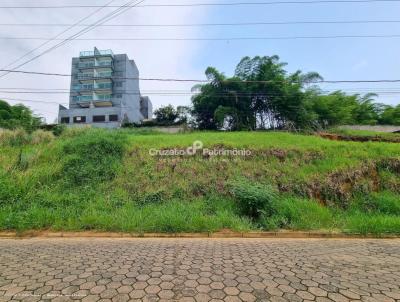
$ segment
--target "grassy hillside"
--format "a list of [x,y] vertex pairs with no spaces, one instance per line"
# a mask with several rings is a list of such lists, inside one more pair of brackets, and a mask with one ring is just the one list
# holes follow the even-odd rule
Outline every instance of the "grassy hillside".
[[[135,232],[180,232],[213,231],[224,229],[241,230],[269,230],[282,229],[305,230],[337,230],[345,232],[378,233],[400,233],[400,144],[376,142],[346,142],[325,140],[319,137],[272,132],[197,132],[186,134],[161,134],[148,131],[123,130],[113,131],[90,129],[70,129],[57,138],[43,132],[30,135],[22,133],[0,133],[0,230],[48,229],[59,230],[101,230]],[[251,156],[245,157],[226,156],[208,157],[199,152],[194,156],[150,156],[149,149],[186,149],[195,141],[201,141],[205,148],[244,148],[251,151]]]

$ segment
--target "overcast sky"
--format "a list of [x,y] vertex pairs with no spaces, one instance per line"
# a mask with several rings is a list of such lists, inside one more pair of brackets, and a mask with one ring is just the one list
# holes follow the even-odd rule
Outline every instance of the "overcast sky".
[[[235,66],[243,56],[268,55],[279,55],[282,61],[288,62],[288,70],[318,71],[326,80],[351,80],[400,79],[400,38],[393,38],[322,39],[219,41],[72,41],[19,69],[24,70],[53,73],[70,73],[71,58],[78,55],[81,50],[92,50],[95,45],[100,49],[111,49],[116,53],[125,53],[136,62],[142,77],[204,79],[204,69],[212,65],[229,75],[233,73]],[[363,3],[256,5],[240,6],[150,7],[133,8],[107,24],[175,24],[302,21],[400,20],[400,2],[371,2]],[[372,23],[368,24],[308,24],[249,26],[122,28],[100,27],[86,34],[82,38],[105,38],[110,37],[133,38],[210,38],[355,35],[400,35],[400,23]],[[18,94],[6,93],[6,88],[18,88],[18,91],[37,89],[69,89],[70,78],[15,74],[9,74],[0,78],[0,98],[7,99],[13,104],[18,103],[9,99],[30,100],[68,104],[68,93],[46,94]],[[0,66],[4,67],[44,42],[33,40],[1,40],[5,37],[33,37],[50,38],[60,33],[66,27],[20,27],[0,25]],[[96,10],[96,8],[64,9],[4,9],[0,10],[0,23],[58,23],[73,24]],[[191,83],[166,83],[141,81],[143,95],[149,94],[155,108],[166,104],[190,105],[190,96],[153,95],[155,91],[168,90],[190,91]],[[363,93],[371,91],[381,92],[378,101],[396,105],[400,103],[400,83],[384,83],[378,84],[351,84],[324,85],[324,89],[341,89]],[[0,6],[66,5],[81,4],[103,5],[111,0],[51,0],[44,1],[0,0]],[[23,102],[51,123],[57,117],[58,105],[35,102]],[[255,2],[248,0],[145,0],[146,4],[244,2]],[[103,9],[84,23],[94,22],[116,8]],[[81,29],[73,29],[61,37],[66,38]],[[53,42],[35,52],[35,55],[57,43]],[[127,3],[128,0],[114,0],[115,5]]]

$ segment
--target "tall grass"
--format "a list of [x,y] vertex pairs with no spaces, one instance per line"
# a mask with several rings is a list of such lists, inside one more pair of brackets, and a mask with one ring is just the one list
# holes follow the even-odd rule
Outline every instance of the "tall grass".
[[[213,231],[225,228],[240,230],[278,229],[309,230],[321,229],[354,232],[368,232],[395,231],[398,219],[399,179],[397,167],[400,151],[400,145],[384,143],[363,143],[330,141],[311,136],[269,132],[239,132],[235,133],[197,132],[186,134],[168,134],[150,133],[133,130],[110,130],[75,128],[66,130],[55,138],[43,132],[30,135],[20,132],[3,134],[0,145],[0,229],[17,229],[44,228],[72,230],[94,229],[136,232],[172,232]],[[203,141],[205,147],[246,148],[252,150],[252,155],[245,158],[211,158],[204,156],[162,158],[149,155],[149,148],[187,148],[197,140]],[[335,203],[327,202],[335,196]]]
[[54,140],[54,136],[51,132],[40,130],[35,131],[30,134],[28,134],[25,130],[21,129],[12,130],[4,129],[0,129],[0,146],[13,146],[11,147],[23,146],[29,144],[45,144],[50,142]]

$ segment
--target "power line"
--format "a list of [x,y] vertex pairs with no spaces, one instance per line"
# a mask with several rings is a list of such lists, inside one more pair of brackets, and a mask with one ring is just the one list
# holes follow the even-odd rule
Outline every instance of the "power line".
[[[48,88],[26,87],[0,87],[0,91],[10,91],[14,90],[19,91],[30,91],[39,93],[42,92],[58,92],[62,93],[67,92],[71,92],[71,88]],[[371,92],[375,91],[379,92],[380,91],[385,92],[396,91],[400,91],[400,86],[395,87],[355,87],[343,88],[340,90],[353,91],[363,91]],[[135,90],[129,89],[124,89],[120,92],[135,92],[139,91],[146,92],[187,92],[187,89],[140,89],[142,90],[134,89]],[[334,89],[326,87],[320,89],[329,90],[337,90],[337,88]],[[92,89],[87,90],[83,90],[83,92],[88,91],[92,91]],[[121,93],[117,91],[119,90],[115,90],[115,93]],[[108,90],[112,88],[108,88],[104,90]],[[103,90],[100,87],[99,90]],[[77,91],[72,90],[76,93]]]
[[[319,80],[311,82],[311,84],[316,83],[328,83],[332,84],[343,83],[395,83],[400,82],[400,79],[379,79],[377,80]],[[154,81],[177,82],[190,82],[205,83],[209,83],[209,80],[193,79],[184,79],[162,78],[152,78],[130,77],[113,77],[113,79],[121,79],[149,81]],[[12,73],[30,74],[34,75],[53,76],[67,77],[71,77],[71,74],[51,73],[40,72],[17,70],[8,70],[0,69],[0,71],[9,71]],[[272,83],[277,81],[256,81],[228,80],[224,82],[232,82],[253,83]],[[91,80],[101,79],[99,78],[91,78]]]
[[[199,3],[181,4],[177,3],[169,4],[150,4],[138,5],[137,7],[141,8],[148,7],[188,7],[211,6],[245,6],[268,5],[295,4],[318,4],[341,3],[372,3],[399,2],[399,0],[308,0],[304,1],[279,1],[257,2],[240,2],[218,3]],[[63,9],[88,8],[92,8],[101,7],[98,5],[56,5],[58,6],[50,5],[43,5],[41,6],[0,6],[1,9]],[[110,8],[114,8],[119,6],[109,6]]]
[[[114,95],[159,95],[182,96],[193,96],[202,94],[202,92],[198,91],[197,92],[193,91],[183,90],[179,91],[171,90],[160,90],[148,91],[130,90],[132,91],[118,92],[114,93]],[[224,97],[230,97],[234,96],[245,97],[250,96],[254,97],[259,96],[280,96],[285,94],[274,92],[270,92],[266,91],[267,92],[222,92],[214,93],[213,96]],[[70,91],[10,91],[0,90],[0,93],[11,94],[70,94]],[[400,87],[398,90],[386,91],[377,92],[376,94],[395,95],[400,94]],[[318,91],[323,94],[329,94],[337,92],[342,92],[349,93],[349,91],[337,90],[328,90],[323,90]],[[354,91],[353,94],[359,94],[359,91]]]
[[[15,69],[19,68],[37,59],[53,50],[58,48],[84,34],[94,29],[99,25],[103,24],[111,20],[130,9],[144,2],[146,0],[141,0],[137,1],[134,5],[132,5],[136,0],[132,0],[123,5],[118,7],[118,9],[112,11],[112,12],[101,18],[97,21],[86,28],[83,29],[77,33],[63,40],[59,43],[48,49],[19,65],[14,68]],[[54,42],[59,39],[53,39]],[[0,76],[1,77],[5,75]]]
[[[319,36],[287,36],[265,37],[234,37],[212,38],[111,38],[75,38],[69,40],[82,41],[186,41],[184,42],[191,41],[239,41],[262,40],[299,40],[308,39],[312,40],[317,39],[327,39],[358,38],[400,38],[400,34],[384,34],[380,35],[341,35]],[[0,40],[47,40],[50,38],[42,37],[0,37]],[[57,40],[63,40],[61,39],[54,39]]]
[[[88,15],[81,19],[77,22],[73,24],[68,26],[68,28],[62,31],[58,34],[52,38],[41,44],[37,47],[27,52],[23,55],[17,59],[8,64],[3,67],[3,69],[5,69],[9,67],[38,50],[39,49],[45,46],[64,34],[81,23],[85,21],[92,16],[103,9],[108,5],[114,2],[116,0],[113,0],[109,2]],[[7,73],[4,74],[0,76],[0,77],[4,77]]]
[[[105,24],[97,26],[99,27],[202,27],[225,26],[249,26],[272,25],[289,25],[312,24],[377,24],[384,23],[382,24],[400,23],[400,20],[339,20],[337,21],[285,21],[263,22],[243,22],[221,23],[198,23],[176,24]],[[39,23],[0,23],[0,26],[25,27],[65,27],[70,26],[73,24]],[[88,24],[80,24],[75,27],[82,27],[89,26]]]

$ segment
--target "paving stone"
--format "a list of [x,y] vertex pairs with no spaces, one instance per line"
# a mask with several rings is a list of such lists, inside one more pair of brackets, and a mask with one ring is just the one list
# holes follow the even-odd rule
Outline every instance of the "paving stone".
[[[222,301],[292,301],[337,302],[359,300],[366,302],[379,301],[395,302],[400,299],[400,240],[321,240],[269,239],[231,239],[227,240],[191,239],[168,240],[162,239],[133,240],[117,239],[34,239],[17,241],[4,239],[0,241],[0,301],[65,301],[80,300],[86,302],[109,301],[113,302],[136,301],[193,301],[197,302]],[[31,292],[38,296],[28,296]]]

